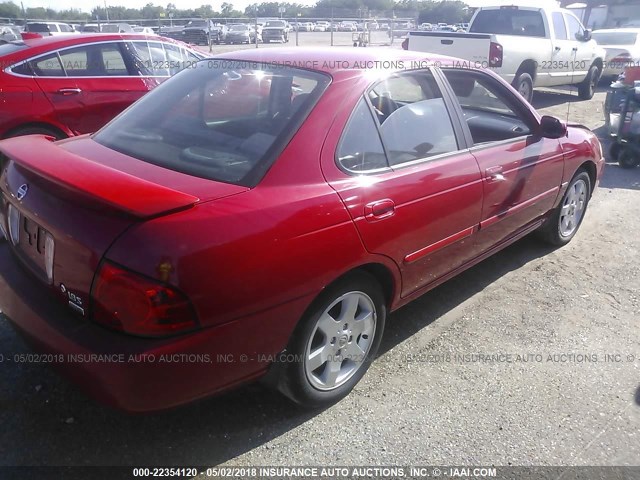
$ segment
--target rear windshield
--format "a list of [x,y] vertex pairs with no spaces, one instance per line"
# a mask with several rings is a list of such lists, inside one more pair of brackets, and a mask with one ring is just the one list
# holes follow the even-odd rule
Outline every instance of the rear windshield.
[[319,73],[276,65],[224,60],[203,60],[194,68],[186,69],[153,90],[133,106],[94,135],[94,140],[103,145],[132,157],[173,170],[203,178],[252,187],[257,183],[303,121],[328,84],[330,77]]
[[478,13],[470,27],[469,33],[486,33],[510,35],[522,36],[545,37],[545,29],[542,15],[540,11],[522,10],[509,8],[507,9],[496,9],[482,10]]
[[265,27],[284,27],[285,25],[285,23],[281,21],[269,21],[271,22],[266,22]]
[[31,32],[46,33],[50,33],[50,29],[48,24],[42,23],[30,23],[32,24],[27,24],[25,30]]
[[28,48],[27,45],[18,41],[16,42],[0,43],[0,57]]
[[630,32],[593,32],[592,37],[598,44],[603,45],[635,45],[637,39],[638,33]]
[[119,31],[120,29],[118,25],[114,24],[107,24],[109,25],[104,25],[101,27],[101,31],[103,32],[110,33],[119,33]]
[[245,31],[249,29],[249,27],[244,25],[232,25],[230,28],[231,31]]

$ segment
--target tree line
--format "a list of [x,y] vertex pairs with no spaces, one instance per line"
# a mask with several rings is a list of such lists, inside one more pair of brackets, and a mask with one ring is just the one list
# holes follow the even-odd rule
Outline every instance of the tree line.
[[18,19],[22,18],[73,21],[89,21],[97,18],[115,20],[147,19],[151,20],[175,18],[207,18],[280,17],[279,7],[285,7],[284,16],[288,18],[296,17],[323,18],[334,16],[365,18],[376,16],[390,16],[395,15],[399,17],[418,16],[420,22],[438,22],[457,23],[469,20],[471,10],[461,1],[439,0],[319,0],[313,7],[294,3],[267,2],[251,4],[242,11],[235,9],[232,3],[223,2],[219,11],[214,10],[211,5],[204,5],[194,9],[180,9],[172,2],[163,7],[150,2],[140,9],[130,8],[123,6],[97,7],[88,12],[75,8],[62,10],[40,7],[30,7],[23,11],[19,5],[12,1],[0,2],[0,18]]

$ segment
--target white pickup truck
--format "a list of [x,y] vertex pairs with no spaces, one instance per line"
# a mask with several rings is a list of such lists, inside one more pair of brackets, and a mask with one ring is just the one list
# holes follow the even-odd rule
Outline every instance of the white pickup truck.
[[519,6],[504,5],[479,8],[474,14],[467,33],[454,33],[410,31],[403,46],[408,49],[445,55],[462,59],[461,68],[466,66],[490,68],[515,87],[526,100],[531,101],[534,87],[577,84],[580,98],[589,99],[593,97],[595,87],[603,70],[605,51],[591,38],[591,34],[570,11],[551,6]]

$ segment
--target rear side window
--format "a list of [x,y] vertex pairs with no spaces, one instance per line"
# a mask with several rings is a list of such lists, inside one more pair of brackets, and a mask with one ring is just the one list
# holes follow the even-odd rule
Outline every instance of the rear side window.
[[203,178],[241,185],[252,186],[258,182],[298,128],[328,84],[329,76],[292,68],[228,60],[218,65],[204,61],[162,84],[146,95],[131,108],[94,135],[93,139],[103,145],[132,157],[173,170]]
[[59,58],[57,52],[52,53],[29,62],[33,71],[36,76],[66,76]]
[[366,100],[363,97],[355,108],[344,132],[338,148],[338,161],[341,167],[351,172],[360,173],[373,171],[387,168],[388,164],[376,125]]
[[563,15],[559,12],[553,12],[552,17],[554,28],[555,34],[555,38],[559,40],[567,40],[567,30],[564,21]]
[[382,140],[387,152],[389,164],[392,166],[459,150],[453,126],[439,88],[430,72],[412,72],[389,77],[375,85],[369,92],[369,98],[374,108]]
[[101,76],[127,76],[128,72],[118,45],[114,43],[102,44],[89,45],[60,51],[60,57],[67,76],[77,77],[88,76],[100,77]]
[[470,33],[488,33],[509,35],[522,36],[545,37],[545,28],[543,18],[540,11],[522,10],[515,8],[505,8],[503,9],[494,9],[482,10],[478,13],[470,27]]

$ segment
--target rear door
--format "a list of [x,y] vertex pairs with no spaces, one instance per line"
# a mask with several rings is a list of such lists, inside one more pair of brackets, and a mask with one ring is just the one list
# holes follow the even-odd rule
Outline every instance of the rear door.
[[535,134],[537,127],[537,120],[521,99],[495,78],[483,72],[457,69],[449,69],[444,72],[461,106],[473,146],[469,151],[477,160],[481,171],[484,196],[479,233],[476,237],[476,247],[479,252],[485,251],[531,224],[552,208],[558,194],[563,177],[564,159],[560,140],[543,138]]
[[[47,96],[55,108],[59,121],[67,125],[76,134],[92,133],[96,131],[150,89],[136,71],[131,73],[127,65],[120,42],[98,42],[64,49],[35,60],[33,64],[39,86]],[[53,68],[47,68],[50,64]]]
[[346,127],[334,125],[329,135],[328,145],[323,150],[323,169],[330,184],[338,192],[351,215],[367,250],[393,259],[402,271],[402,296],[407,295],[433,282],[473,257],[471,237],[480,219],[482,199],[481,175],[474,157],[459,144],[459,124],[450,118],[447,103],[430,70],[422,70],[397,74],[375,84],[356,106]]

